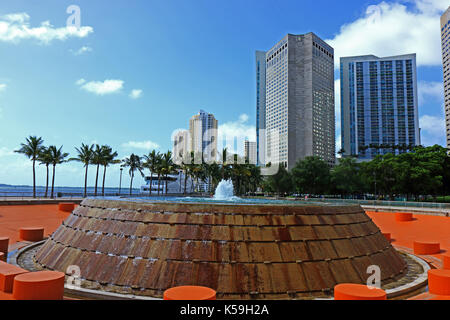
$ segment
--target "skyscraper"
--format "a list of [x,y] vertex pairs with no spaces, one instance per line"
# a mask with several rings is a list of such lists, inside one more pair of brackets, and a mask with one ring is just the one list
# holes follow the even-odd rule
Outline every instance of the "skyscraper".
[[266,52],[262,51],[256,51],[256,90],[256,114],[257,112],[256,121],[256,139],[257,165],[265,165],[265,127],[266,115],[265,111],[266,97]]
[[[257,66],[257,120],[259,129],[265,127],[265,146],[261,142],[261,135],[257,141],[260,160],[262,152],[265,156],[265,163],[272,162],[283,164],[290,170],[294,167],[297,161],[308,156],[318,156],[331,165],[335,163],[334,67],[334,50],[312,32],[304,35],[296,35],[288,34],[274,46],[264,54],[266,60],[262,61],[263,51],[256,52]],[[261,78],[265,72],[265,79]],[[265,103],[261,100],[265,97]]]
[[406,152],[407,147],[415,146],[420,144],[418,113],[416,58],[415,54],[404,55],[381,58],[372,55],[349,57],[344,57],[340,59],[341,91],[341,135],[343,155],[358,156],[359,159],[368,160],[379,154]]
[[256,142],[252,142],[247,140],[244,143],[244,156],[245,160],[248,160],[250,164],[256,164],[257,162],[257,146]]
[[446,11],[441,17],[441,32],[442,54],[443,63],[444,83],[444,98],[445,104],[446,126],[446,134],[447,148],[450,148],[450,6]]
[[218,123],[213,114],[210,114],[201,109],[198,114],[192,116],[189,122],[190,144],[190,151],[194,151],[194,153],[203,153],[205,161],[215,161],[217,157],[217,145]]

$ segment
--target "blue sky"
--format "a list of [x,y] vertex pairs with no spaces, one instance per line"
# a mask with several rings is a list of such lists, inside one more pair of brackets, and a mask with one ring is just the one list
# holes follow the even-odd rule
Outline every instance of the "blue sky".
[[[255,125],[255,84],[254,51],[268,49],[287,33],[298,34],[313,31],[335,48],[336,66],[339,56],[365,54],[385,56],[406,53],[418,53],[419,112],[423,144],[444,144],[443,99],[439,17],[448,4],[446,0],[370,1],[299,0],[295,1],[235,0],[220,1],[204,0],[180,0],[80,1],[51,0],[33,1],[16,0],[0,2],[0,183],[31,184],[31,162],[13,152],[28,135],[42,136],[46,145],[63,145],[65,150],[75,156],[74,147],[83,143],[109,144],[123,157],[131,153],[144,154],[154,147],[164,152],[171,148],[171,135],[175,129],[188,127],[188,118],[202,108],[216,115],[222,133],[231,132],[252,138]],[[80,164],[70,163],[58,166],[56,180],[58,186],[83,186],[83,171]],[[69,16],[66,10],[72,4],[81,8],[81,28],[77,30],[67,28],[66,21]],[[108,172],[107,186],[118,186],[119,175],[117,166]],[[38,168],[38,184],[43,185],[45,180],[44,169]],[[339,101],[337,101],[337,143],[339,147]],[[92,185],[94,171],[92,167],[89,178]],[[335,78],[340,79],[337,69]]]

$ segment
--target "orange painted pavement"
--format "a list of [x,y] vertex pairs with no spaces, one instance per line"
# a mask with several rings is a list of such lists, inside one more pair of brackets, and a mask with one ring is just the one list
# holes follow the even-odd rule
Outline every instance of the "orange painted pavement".
[[45,232],[44,237],[46,237],[54,232],[70,214],[70,212],[65,212],[58,210],[58,204],[40,205],[20,205],[2,206],[0,203],[0,237],[9,237],[10,241],[9,242],[10,245],[20,241],[19,234],[20,228],[27,227],[41,226],[45,228]]
[[415,214],[413,221],[403,222],[396,222],[395,213],[375,212],[366,212],[373,220],[383,233],[391,233],[392,243],[393,245],[406,247],[414,250],[414,241],[431,242],[436,242],[440,243],[441,253],[431,255],[431,256],[442,259],[445,252],[450,253],[450,218],[448,217],[425,215]]

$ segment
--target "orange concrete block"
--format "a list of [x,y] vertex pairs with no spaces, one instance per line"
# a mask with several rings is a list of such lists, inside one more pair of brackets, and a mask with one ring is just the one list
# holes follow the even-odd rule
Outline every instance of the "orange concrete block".
[[15,277],[21,274],[28,273],[28,271],[14,265],[8,264],[4,262],[0,262],[0,291],[6,292],[8,293],[12,292],[13,286],[13,282]]
[[58,209],[61,211],[66,212],[72,212],[75,208],[75,203],[59,203],[58,205]]
[[388,241],[391,241],[391,233],[383,233],[383,234]]
[[334,287],[334,299],[337,300],[386,300],[387,298],[386,292],[384,290],[376,288],[370,288],[366,285],[356,284],[339,284]]
[[19,275],[14,279],[13,292],[13,298],[17,300],[63,300],[65,276],[63,272],[47,271],[39,271],[37,272],[31,272]]
[[44,232],[44,228],[42,227],[30,227],[26,228],[20,228],[19,232],[21,240],[22,239],[28,241],[32,241],[34,242],[43,240]]
[[443,265],[443,269],[445,269],[450,270],[450,253],[447,253],[442,256]]
[[396,221],[400,222],[411,221],[413,220],[413,215],[414,214],[410,213],[397,212],[396,214],[395,212],[395,217]]
[[216,291],[212,289],[206,287],[196,286],[181,286],[177,287],[171,288],[165,291],[163,295],[164,300],[216,300]]
[[414,254],[423,255],[427,255],[436,254],[440,253],[440,243],[430,242],[428,242],[414,241],[413,245],[414,249]]
[[7,237],[0,237],[0,252],[3,252],[6,256],[8,252],[9,241],[9,238]]
[[432,269],[428,271],[428,283],[429,291],[431,294],[442,295],[450,295],[450,270],[438,269]]

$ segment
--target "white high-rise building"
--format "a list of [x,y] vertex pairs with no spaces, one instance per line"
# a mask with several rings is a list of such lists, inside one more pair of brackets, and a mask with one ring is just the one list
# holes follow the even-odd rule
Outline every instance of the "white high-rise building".
[[218,126],[218,122],[215,118],[213,114],[208,113],[201,109],[200,112],[192,117],[189,122],[190,144],[190,150],[197,154],[198,153],[203,153],[204,161],[215,161],[217,158],[217,144]]

